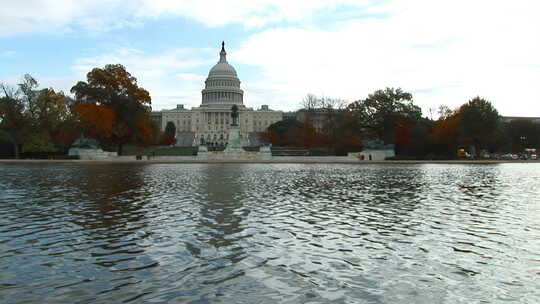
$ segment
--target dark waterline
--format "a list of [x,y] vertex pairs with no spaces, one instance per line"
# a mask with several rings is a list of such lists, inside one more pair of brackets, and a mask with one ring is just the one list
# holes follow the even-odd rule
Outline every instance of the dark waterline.
[[389,303],[540,303],[540,164],[458,165],[373,165],[229,164],[0,164],[0,303]]

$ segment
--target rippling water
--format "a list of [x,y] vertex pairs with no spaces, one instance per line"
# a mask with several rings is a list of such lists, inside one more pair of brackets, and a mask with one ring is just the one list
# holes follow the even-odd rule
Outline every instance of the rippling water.
[[9,303],[382,303],[540,303],[540,164],[464,165],[413,165],[179,164],[120,164],[4,165],[0,169],[0,303]]

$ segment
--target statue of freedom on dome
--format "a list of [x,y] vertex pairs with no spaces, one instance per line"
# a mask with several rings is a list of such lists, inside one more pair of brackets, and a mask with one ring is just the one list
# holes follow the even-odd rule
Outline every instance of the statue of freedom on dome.
[[239,116],[238,109],[237,105],[233,105],[231,108],[231,114],[232,122],[232,126],[237,126],[238,124],[238,118]]

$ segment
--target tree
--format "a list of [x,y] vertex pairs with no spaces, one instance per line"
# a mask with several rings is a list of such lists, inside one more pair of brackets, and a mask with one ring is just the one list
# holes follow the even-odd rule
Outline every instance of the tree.
[[315,95],[310,93],[306,95],[300,104],[303,109],[309,110],[313,110],[317,109],[321,107],[321,100]]
[[300,104],[302,108],[304,116],[304,119],[300,119],[303,121],[313,121],[315,117],[317,111],[321,109],[322,105],[322,99],[313,94],[309,93],[308,93],[301,102]]
[[310,121],[301,122],[295,119],[288,119],[279,121],[269,126],[266,132],[262,134],[264,139],[270,142],[274,145],[284,146],[303,147],[307,148],[320,147],[324,142],[324,136],[317,132]]
[[403,91],[402,89],[387,88],[383,90],[378,90],[371,94],[366,99],[353,102],[347,108],[357,121],[357,126],[370,134],[371,136],[375,136],[387,142],[393,142],[395,135],[395,129],[402,123],[418,121],[421,117],[421,108],[413,104],[413,99],[411,94]]
[[[51,88],[38,90],[38,81],[28,74],[25,74],[17,89],[5,85],[1,85],[3,96],[0,102],[0,113],[0,129],[3,129],[14,146],[15,157],[19,157],[20,146],[26,151],[28,146],[33,148],[29,149],[36,152],[51,152],[59,147],[63,149],[72,142],[76,128],[70,108],[69,98],[65,96],[63,92],[56,92]],[[44,147],[45,151],[36,151],[40,147]],[[48,145],[52,143],[52,148]]]
[[173,122],[169,121],[170,122],[167,122],[165,129],[165,135],[169,137],[174,138],[176,134],[176,128]]
[[59,127],[55,130],[50,133],[53,142],[58,149],[61,153],[67,152],[75,140],[80,137],[81,131],[81,125],[77,118],[76,113],[70,113],[66,120],[62,121]]
[[438,108],[437,112],[439,116],[439,119],[444,119],[451,116],[453,113],[453,112],[448,106],[444,105],[440,105]]
[[9,139],[4,131],[0,131],[0,158],[11,157],[9,156],[14,155],[13,146],[12,142]]
[[436,142],[436,151],[433,151],[438,154],[443,155],[447,158],[455,158],[457,150],[462,139],[462,134],[459,117],[457,112],[449,116],[445,117],[444,116],[438,119],[432,131],[432,134]]
[[341,122],[343,121],[345,113],[346,101],[338,98],[322,97],[320,100],[321,107],[321,111],[324,116],[324,124],[322,130],[325,134],[327,145],[328,146],[335,150],[338,144],[340,135],[339,134],[341,130]]
[[267,128],[268,135],[267,139],[271,140],[272,145],[294,146],[298,144],[295,138],[298,135],[296,130],[301,129],[304,125],[296,119],[286,119],[274,123]]
[[37,90],[36,90],[39,85],[36,79],[34,79],[31,75],[27,74],[26,73],[23,77],[23,81],[22,82],[18,84],[19,88],[19,92],[21,93],[23,101],[27,106],[28,110],[29,110],[30,106],[31,103],[37,98],[38,94]]
[[326,116],[327,123],[325,127],[330,129],[334,122],[333,120],[338,112],[342,112],[347,103],[345,100],[337,98],[327,97],[319,97],[313,94],[307,94],[305,98],[301,101],[302,110],[304,110],[306,115],[306,120],[313,120],[315,115],[322,114]]
[[326,133],[327,146],[337,155],[345,155],[349,152],[357,152],[362,150],[362,135],[361,129],[357,124],[356,118],[348,111],[345,110],[335,111],[330,119],[332,120],[326,128],[325,127]]
[[458,148],[464,148],[475,147],[474,151],[477,155],[482,147],[494,152],[505,148],[508,144],[509,140],[502,127],[500,117],[497,111],[489,101],[479,97],[475,97],[453,112],[446,106],[439,106],[439,118],[434,127],[432,132],[435,142],[435,148],[436,152],[452,158],[456,157],[456,152]]
[[151,143],[154,145],[160,144],[159,143],[164,133],[160,130],[160,125],[155,121],[151,121],[152,132],[152,136]]
[[32,100],[29,99],[28,108],[29,115],[33,122],[38,128],[43,129],[51,133],[56,132],[63,122],[69,118],[70,113],[68,105],[68,99],[62,91],[56,93],[51,87],[32,93]]
[[175,140],[176,134],[176,128],[175,124],[171,121],[168,121],[166,125],[165,130],[161,138],[159,143],[163,145],[172,145],[176,143],[176,138]]
[[258,132],[258,133],[262,140],[266,143],[270,143],[275,146],[280,146],[282,145],[282,141],[279,134],[274,131],[271,131],[267,129],[267,130],[260,132]]
[[294,146],[299,146],[307,148],[311,148],[316,147],[321,145],[321,141],[318,135],[316,130],[310,121],[305,121],[301,126],[296,128],[292,130]]
[[152,136],[153,132],[152,127],[152,122],[148,116],[147,118],[138,120],[136,124],[138,132],[140,132],[139,137],[137,143],[145,146],[151,144]]
[[20,91],[12,87],[2,84],[0,84],[0,88],[4,96],[0,98],[0,130],[3,130],[12,144],[15,157],[18,159],[20,155],[20,146],[22,145],[30,123],[30,120],[25,112],[26,106],[24,101],[21,97]]
[[47,132],[43,130],[42,132],[34,132],[29,135],[27,139],[23,145],[22,149],[24,153],[29,153],[44,152],[48,153],[57,151],[56,147],[55,147],[51,137]]
[[423,118],[415,123],[407,123],[403,124],[396,129],[395,149],[396,155],[411,157],[418,159],[425,159],[430,154],[434,155],[434,140],[431,133],[435,123],[429,118]]
[[83,128],[85,135],[99,140],[105,141],[112,136],[115,118],[113,110],[108,107],[99,105],[95,103],[81,103],[75,105],[74,109],[78,116]]
[[[340,123],[345,113],[344,109],[347,103],[345,100],[337,98],[327,97],[319,97],[313,94],[307,94],[301,103],[302,108],[300,111],[300,120],[306,122],[315,127],[316,134],[311,137],[315,138],[312,142],[317,146],[331,148],[335,150],[340,140],[338,135],[339,131]],[[307,125],[304,129],[306,132],[309,128]]]
[[115,116],[112,133],[109,139],[111,143],[116,145],[118,154],[122,155],[122,146],[128,143],[144,144],[151,140],[151,124],[149,116],[151,100],[150,94],[144,89],[139,87],[136,80],[121,64],[108,64],[103,69],[95,68],[87,74],[87,82],[78,82],[70,91],[75,94],[78,103],[86,103],[91,102],[108,108],[112,110]]
[[[44,142],[50,142],[55,146],[54,151],[61,150],[66,150],[73,141],[78,135],[74,117],[71,108],[71,98],[66,97],[62,91],[57,92],[51,88],[47,88],[39,90],[37,88],[39,84],[33,77],[28,74],[24,76],[24,81],[20,86],[21,91],[27,107],[27,114],[31,122],[31,138],[33,142],[36,142],[36,134],[40,134],[44,137],[39,141]],[[39,152],[35,150],[40,146],[46,149],[40,152],[54,152],[53,150],[43,145],[33,145],[33,152]]]
[[498,112],[489,101],[479,97],[475,97],[459,108],[458,113],[461,127],[463,131],[463,136],[467,139],[472,141],[476,145],[480,146],[481,144],[488,145],[495,140],[495,134],[501,127],[501,120]]

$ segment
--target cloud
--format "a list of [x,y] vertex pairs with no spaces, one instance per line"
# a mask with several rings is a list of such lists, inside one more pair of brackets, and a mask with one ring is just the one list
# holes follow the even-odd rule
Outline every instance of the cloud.
[[259,68],[261,72],[260,78],[249,86],[258,88],[255,103],[261,103],[268,96],[275,107],[291,109],[298,106],[302,98],[308,93],[344,98],[351,101],[365,98],[369,93],[387,86],[399,87],[415,93],[415,99],[425,110],[443,103],[455,108],[478,94],[492,101],[501,113],[508,115],[515,113],[540,113],[539,95],[536,89],[540,75],[540,70],[533,66],[540,64],[540,36],[538,32],[540,24],[535,15],[540,9],[540,3],[529,1],[506,2],[498,1],[457,1],[449,2],[416,0],[404,2],[390,2],[376,9],[389,12],[390,18],[346,20],[335,24],[330,29],[295,27],[287,27],[267,29],[253,34],[242,43],[240,49],[231,55],[231,60]]
[[[52,77],[39,73],[31,74],[38,81],[41,88],[51,87],[58,91],[63,91],[69,95],[71,87],[79,81],[86,81],[86,74],[94,68],[102,68],[108,64],[122,64],[131,75],[136,78],[139,86],[149,91],[152,98],[152,106],[155,110],[173,108],[178,104],[183,104],[187,107],[195,107],[200,105],[201,93],[207,75],[194,72],[199,69],[206,70],[216,63],[218,58],[217,50],[213,50],[210,56],[210,50],[203,48],[182,48],[170,49],[163,52],[151,53],[138,49],[117,47],[111,52],[89,57],[83,57],[76,60],[70,65],[71,73],[64,77]],[[21,81],[20,76],[5,76],[0,79],[0,83],[15,85]]]
[[317,12],[323,10],[334,10],[345,5],[357,8],[367,7],[373,4],[382,1],[366,0],[337,0],[333,1],[321,0],[254,0],[248,1],[240,0],[218,1],[209,0],[187,1],[149,0],[142,0],[140,7],[136,13],[139,16],[154,17],[168,15],[182,16],[187,18],[192,19],[209,26],[220,26],[234,23],[243,25],[247,27],[258,27],[274,23],[304,20],[312,16]]
[[[103,68],[107,64],[121,64],[125,66],[127,71],[136,78],[139,85],[151,93],[153,107],[156,109],[171,108],[180,102],[188,106],[198,106],[200,102],[200,92],[206,76],[193,73],[192,70],[202,66],[210,66],[215,63],[216,56],[208,56],[210,50],[204,49],[182,48],[168,50],[160,53],[148,53],[139,49],[125,48],[118,48],[113,52],[91,57],[79,58],[72,66],[73,74],[84,75],[95,67]],[[78,80],[86,80],[85,76]]]
[[[256,107],[267,103],[273,108],[289,110],[296,108],[307,93],[343,98],[352,101],[366,97],[369,93],[387,86],[400,87],[414,93],[416,102],[426,109],[443,103],[454,108],[477,95],[490,99],[504,115],[523,115],[540,112],[540,97],[536,89],[540,75],[540,36],[538,32],[540,25],[536,12],[540,11],[540,2],[533,0],[497,1],[478,0],[432,1],[412,0],[406,1],[346,0],[332,1],[318,0],[186,1],[140,0],[129,1],[107,0],[55,1],[55,6],[44,0],[32,0],[4,3],[0,15],[0,35],[81,31],[104,31],[116,28],[140,26],[148,20],[183,18],[196,21],[214,31],[222,30],[221,25],[238,24],[248,28],[249,36],[239,38],[235,49],[228,49],[230,62],[237,68],[245,94],[246,105]],[[150,90],[157,108],[173,107],[176,102],[197,107],[206,71],[201,72],[203,66],[210,68],[216,59],[216,50],[176,49],[156,53],[132,48],[120,48],[113,52],[80,59],[73,63],[73,74],[81,80],[91,68],[109,63],[123,63],[142,86]]]
[[197,67],[214,61],[202,56],[208,52],[204,49],[182,48],[173,49],[157,54],[148,54],[142,50],[130,48],[117,48],[114,52],[92,57],[87,57],[78,59],[73,67],[76,70],[88,70],[94,67],[112,63],[120,63],[126,66],[132,67],[140,72],[156,75],[161,71],[167,69],[173,70],[178,69],[187,69]]
[[130,1],[108,0],[55,0],[53,6],[49,0],[28,0],[24,1],[10,1],[3,3],[0,12],[0,36],[12,36],[28,33],[32,34],[37,33],[47,34],[70,33],[75,31],[100,32],[121,28],[142,26],[145,21],[160,18],[176,18],[180,17],[196,21],[206,26],[212,27],[233,24],[239,24],[249,27],[259,27],[264,25],[286,21],[295,21],[304,20],[323,10],[333,10],[345,5],[357,8],[361,8],[380,1],[372,0],[337,0],[333,1],[319,0],[253,0],[249,1],[239,0],[220,1],[212,0],[180,0],[176,1],[164,0],[136,0]]
[[202,75],[191,73],[180,73],[175,76],[178,78],[185,81],[195,82],[199,84],[205,83],[204,82],[206,77]]
[[57,34],[68,33],[80,30],[89,32],[104,31],[118,28],[138,26],[141,24],[128,12],[134,12],[134,7],[130,4],[128,5],[122,1],[114,0],[81,0],[77,1],[65,0],[55,0],[53,5],[49,0],[26,0],[24,1],[6,1],[2,3],[2,8],[0,11],[0,36],[15,36],[23,34]]

